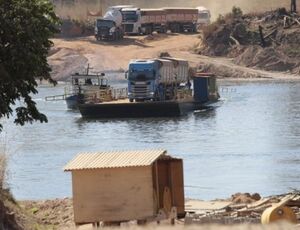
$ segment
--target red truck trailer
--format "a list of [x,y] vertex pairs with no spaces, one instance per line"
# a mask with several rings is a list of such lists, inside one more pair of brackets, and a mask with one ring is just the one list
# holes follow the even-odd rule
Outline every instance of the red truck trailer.
[[122,9],[123,19],[122,23],[126,34],[149,34],[154,31],[164,33],[168,31],[179,33],[180,32],[197,32],[198,9],[194,8],[177,8],[173,7],[171,8],[150,9],[128,8]]
[[191,8],[178,8],[172,7],[174,8],[163,8],[166,13],[167,24],[167,28],[172,32],[178,32],[176,33],[183,32],[196,32],[197,30],[198,10],[199,9]]

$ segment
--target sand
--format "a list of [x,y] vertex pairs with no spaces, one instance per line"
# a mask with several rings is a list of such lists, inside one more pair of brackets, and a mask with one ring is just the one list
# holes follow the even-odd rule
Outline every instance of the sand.
[[189,61],[191,67],[195,67],[204,71],[212,72],[221,78],[226,78],[255,79],[259,78],[266,79],[279,79],[298,80],[300,76],[284,72],[272,72],[241,66],[234,63],[231,58],[217,57],[212,57],[204,56],[194,53],[194,48],[198,46],[201,41],[200,34],[156,34],[149,36],[130,36],[121,41],[113,42],[105,41],[97,42],[93,36],[87,37],[68,39],[53,39],[54,45],[53,50],[48,58],[49,63],[53,70],[52,75],[54,79],[63,81],[68,79],[71,73],[83,71],[89,62],[93,72],[110,71],[126,71],[130,59],[153,58],[158,57],[161,53],[166,52],[174,57],[186,59]]

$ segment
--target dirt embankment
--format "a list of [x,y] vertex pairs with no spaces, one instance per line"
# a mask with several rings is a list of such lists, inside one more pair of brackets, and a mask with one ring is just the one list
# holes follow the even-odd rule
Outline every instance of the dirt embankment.
[[[281,201],[284,197],[291,196],[291,194],[280,195],[263,198],[257,193],[252,194],[246,193],[237,193],[225,200],[203,201],[186,199],[186,205],[190,202],[200,202],[203,206],[196,205],[198,212],[195,213],[193,218],[188,214],[185,220],[177,220],[175,229],[183,229],[183,224],[188,225],[187,229],[252,229],[295,229],[295,225],[283,224],[281,223],[269,226],[260,225],[260,217],[262,212],[273,204]],[[4,218],[0,214],[0,228],[2,230],[48,230],[52,229],[63,230],[71,230],[75,229],[72,199],[68,198],[61,199],[34,201],[21,201],[17,202],[9,195],[5,199],[5,214]],[[122,224],[122,227],[126,226],[126,229],[139,229],[134,221]],[[299,202],[291,200],[287,205],[293,207],[299,214]],[[91,225],[84,225],[78,229],[91,230],[93,229]],[[210,209],[208,205],[213,205],[210,207],[219,207],[224,206],[224,209],[218,209],[218,211]],[[152,229],[157,227],[153,222],[147,226]],[[1,211],[4,206],[1,206],[3,199],[0,199],[0,213],[3,214]],[[163,223],[161,229],[171,228]],[[293,199],[299,200],[300,196],[293,195]],[[201,211],[201,207],[206,210],[203,214]],[[241,215],[235,215],[241,211]],[[221,221],[226,219],[225,224]],[[222,225],[214,225],[218,223]],[[294,206],[298,207],[296,210]]]
[[21,201],[20,204],[22,208],[35,217],[35,218],[41,226],[50,227],[53,229],[70,229],[75,227],[73,215],[72,199],[65,198],[63,199],[46,200],[38,201]]
[[14,199],[10,193],[9,190],[3,189],[0,188],[0,230],[21,230],[42,229],[44,228],[39,228],[40,225],[35,217],[31,215],[25,210],[20,206],[18,202],[14,200]]
[[67,39],[53,39],[55,45],[48,58],[48,62],[52,68],[52,78],[63,81],[68,80],[71,74],[77,72],[82,72],[89,62],[93,72],[110,71],[122,71],[126,70],[130,59],[147,58],[157,57],[162,53],[167,53],[174,57],[187,59],[192,67],[205,71],[209,71],[214,73],[220,77],[227,78],[242,78],[247,79],[256,78],[279,79],[298,79],[299,76],[288,74],[284,72],[273,72],[245,66],[235,63],[231,58],[200,55],[194,52],[201,42],[200,34],[155,34],[152,36],[125,37],[124,41],[114,42],[96,42],[93,37],[87,37]]
[[199,34],[154,34],[149,36],[128,36],[120,41],[97,41],[93,36],[68,39],[58,38],[53,40],[54,46],[49,55],[48,62],[52,68],[52,77],[57,80],[67,80],[71,73],[83,70],[87,65],[88,62],[95,72],[108,71],[123,71],[128,68],[128,64],[131,59],[148,58],[158,57],[161,52],[177,52],[178,57],[185,58],[187,52],[191,51],[199,40]]
[[203,43],[198,47],[197,52],[203,55],[219,57],[226,57],[233,58],[233,62],[238,65],[266,70],[267,71],[276,71],[287,72],[300,75],[300,16],[295,14],[290,14],[283,8],[273,11],[256,14],[249,14],[243,15],[239,8],[234,8],[232,13],[219,17],[217,21],[204,29],[203,36]]
[[[209,202],[203,201],[206,204],[203,205],[202,201],[187,199],[186,202],[188,212],[189,202],[196,202],[196,206],[194,206],[197,210],[192,219],[190,218],[191,212],[187,215],[186,219],[181,219],[176,222],[177,228],[181,228],[183,224],[190,226],[194,224],[197,225],[197,229],[219,229],[220,226],[217,227],[212,224],[222,224],[222,229],[291,229],[295,226],[281,225],[272,226],[273,228],[260,225],[252,225],[255,224],[259,224],[261,215],[264,210],[274,204],[279,202],[285,198],[293,196],[294,202],[291,197],[291,201],[285,205],[292,207],[295,213],[299,213],[299,196],[295,194],[289,194],[274,196],[263,198],[257,193],[252,194],[246,193],[237,193],[225,200],[216,200]],[[61,199],[38,201],[24,201],[20,202],[20,206],[28,213],[32,215],[40,226],[47,228],[55,229],[68,230],[75,229],[73,215],[72,199],[66,198],[65,199]],[[135,221],[134,222],[125,223],[122,226],[137,228]],[[91,226],[84,226],[78,229],[92,229]],[[219,207],[218,210],[209,209],[211,204],[211,207]],[[205,213],[201,212],[201,207],[205,209]],[[248,226],[247,223],[251,223],[253,224]],[[151,222],[149,226],[154,226]],[[224,205],[224,208],[219,208]],[[188,227],[192,229],[194,227]]]
[[[244,15],[237,10],[233,13],[220,18],[215,23],[204,29],[203,33],[193,34],[155,34],[148,36],[126,36],[122,41],[96,41],[93,36],[74,38],[53,38],[54,46],[49,54],[48,61],[52,69],[52,77],[57,80],[67,80],[73,72],[82,72],[89,62],[93,72],[110,71],[126,71],[130,59],[151,58],[157,57],[162,53],[168,53],[172,56],[187,59],[191,66],[206,71],[212,72],[221,77],[240,78],[263,78],[298,79],[300,72],[300,27],[299,16],[291,15],[282,9],[280,10],[256,14],[250,14]],[[258,29],[261,25],[265,44],[263,46]]]
[[[99,13],[104,13],[106,9],[110,6],[115,5],[134,5],[141,8],[159,8],[168,6],[171,7],[181,7],[183,6],[188,7],[192,7],[203,6],[207,8],[211,11],[212,15],[212,20],[215,20],[219,14],[224,14],[231,11],[233,6],[237,6],[242,7],[245,12],[259,12],[278,8],[279,7],[289,7],[290,3],[290,0],[263,0],[265,1],[257,0],[228,0],[224,1],[214,0],[206,1],[208,0],[188,0],[190,1],[182,0],[138,0],[114,0],[104,1],[87,0],[83,1],[74,1],[77,3],[72,4],[73,1],[64,1],[66,3],[64,4],[60,1],[54,1],[57,15],[63,18],[70,18],[82,21],[87,19],[87,10],[94,14]],[[300,0],[296,0],[298,5],[300,5]]]

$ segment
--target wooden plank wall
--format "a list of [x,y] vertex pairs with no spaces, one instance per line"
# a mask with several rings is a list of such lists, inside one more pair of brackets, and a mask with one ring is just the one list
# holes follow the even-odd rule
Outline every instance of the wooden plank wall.
[[172,205],[173,206],[177,207],[177,211],[179,216],[185,215],[184,214],[184,188],[183,167],[183,163],[182,159],[169,159],[165,160],[158,160],[158,175],[159,197],[159,208],[163,208],[163,199],[164,189],[166,186],[170,188],[171,191]]
[[180,217],[184,216],[185,212],[184,187],[183,168],[183,162],[180,158],[180,160],[174,160],[170,162],[171,172],[171,182],[172,186],[171,189],[173,197],[173,205],[177,207],[177,212]]
[[76,224],[103,221],[119,221],[144,219],[153,216],[154,212],[153,201],[153,196],[152,173],[151,166],[145,167],[133,167],[106,169],[84,170],[72,171],[73,191],[74,219]]

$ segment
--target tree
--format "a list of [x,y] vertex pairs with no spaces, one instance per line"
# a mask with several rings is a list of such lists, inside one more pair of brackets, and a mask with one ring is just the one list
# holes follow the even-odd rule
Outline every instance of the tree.
[[234,6],[233,6],[232,10],[232,14],[234,18],[238,18],[242,16],[243,16],[243,12],[242,12],[241,8]]
[[291,13],[296,13],[297,12],[296,1],[297,0],[291,0]]
[[[48,0],[0,0],[0,118],[12,116],[15,111],[16,117],[14,121],[16,124],[23,125],[27,122],[31,123],[34,121],[47,122],[47,117],[38,111],[36,105],[31,96],[37,93],[37,84],[36,79],[44,79],[53,84],[57,83],[51,78],[50,73],[51,69],[47,63],[47,54],[53,43],[48,39],[58,32],[58,27],[59,21],[55,14],[53,6]],[[22,106],[14,107],[17,100],[23,101]],[[0,132],[2,127],[0,122]]]

